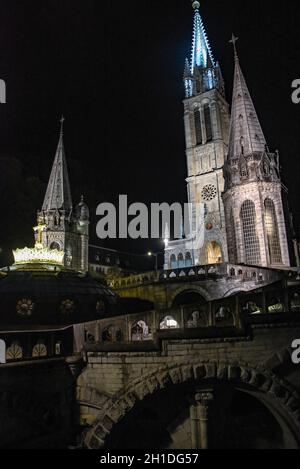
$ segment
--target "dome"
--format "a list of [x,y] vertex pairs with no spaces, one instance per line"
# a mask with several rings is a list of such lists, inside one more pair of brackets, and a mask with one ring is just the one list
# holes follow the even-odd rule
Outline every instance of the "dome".
[[6,270],[0,277],[0,306],[1,324],[14,325],[67,325],[93,321],[115,313],[118,309],[118,296],[106,286],[92,279],[89,275],[85,275],[59,267],[47,265],[29,265],[20,267],[16,266]]

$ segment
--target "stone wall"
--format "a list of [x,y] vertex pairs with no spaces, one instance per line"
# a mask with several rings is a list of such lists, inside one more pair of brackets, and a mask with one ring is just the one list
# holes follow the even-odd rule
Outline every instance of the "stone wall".
[[137,402],[143,401],[146,397],[162,390],[188,382],[194,386],[205,386],[206,381],[212,387],[218,382],[233,383],[238,387],[248,386],[250,392],[256,392],[265,396],[269,406],[280,412],[280,418],[287,420],[291,432],[296,435],[300,428],[300,408],[299,404],[300,384],[300,369],[291,363],[291,345],[293,340],[300,336],[300,325],[291,323],[278,325],[260,325],[252,326],[247,337],[236,338],[180,340],[163,340],[159,351],[111,352],[88,352],[87,357],[87,366],[77,381],[77,398],[82,424],[91,426],[85,441],[88,447],[102,447],[112,430],[135,407]]
[[15,364],[0,365],[0,448],[8,448],[13,449],[18,448],[66,448],[71,441],[72,435],[72,409],[74,402],[74,381],[70,371],[64,360],[60,359],[54,359],[35,362],[26,362]]

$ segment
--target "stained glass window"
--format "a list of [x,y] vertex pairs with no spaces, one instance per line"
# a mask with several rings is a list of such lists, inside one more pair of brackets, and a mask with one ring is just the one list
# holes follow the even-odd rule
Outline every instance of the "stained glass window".
[[245,255],[245,260],[246,264],[251,265],[260,265],[261,263],[260,246],[256,228],[256,213],[255,206],[253,202],[247,199],[242,206],[241,213],[241,218],[242,222],[244,243]]
[[282,258],[277,220],[276,212],[274,202],[270,199],[265,199],[265,222],[267,234],[268,241],[268,245],[270,260],[271,264],[282,264]]

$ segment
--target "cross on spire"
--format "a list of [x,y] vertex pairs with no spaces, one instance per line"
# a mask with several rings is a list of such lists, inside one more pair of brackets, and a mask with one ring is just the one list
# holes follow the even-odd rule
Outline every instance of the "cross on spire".
[[238,55],[237,53],[236,42],[240,39],[233,34],[235,33],[232,33],[232,36],[230,41],[228,42],[231,43],[233,45],[234,51],[235,59],[238,60]]

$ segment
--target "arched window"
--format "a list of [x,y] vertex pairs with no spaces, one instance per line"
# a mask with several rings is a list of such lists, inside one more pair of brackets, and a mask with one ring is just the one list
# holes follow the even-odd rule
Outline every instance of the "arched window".
[[187,324],[186,322],[186,327],[190,329],[207,327],[208,323],[206,312],[202,310],[194,310],[188,317]]
[[38,342],[33,348],[32,353],[32,357],[34,358],[38,358],[47,357],[48,353],[47,348],[44,342]]
[[226,306],[222,306],[216,311],[215,315],[215,319],[216,325],[221,326],[234,326],[235,324],[234,317],[232,312],[231,309]]
[[282,257],[280,243],[278,227],[276,212],[274,202],[270,199],[265,199],[265,222],[267,234],[269,254],[270,258],[270,262],[272,265],[277,264],[282,264]]
[[206,133],[206,138],[207,142],[209,142],[213,140],[213,133],[211,115],[210,107],[207,103],[204,107],[204,114]]
[[13,342],[6,352],[6,359],[7,361],[12,360],[21,360],[23,357],[23,351],[21,345],[17,342]]
[[178,256],[178,266],[179,268],[183,268],[185,267],[185,263],[183,254],[181,252]]
[[178,265],[177,259],[175,255],[176,254],[172,254],[170,258],[171,269],[177,269]]
[[56,242],[52,242],[50,246],[51,251],[52,250],[56,250],[60,251],[60,249],[61,249],[59,244]]
[[220,246],[216,241],[212,241],[207,244],[206,248],[206,252],[207,264],[210,265],[221,263],[223,258],[222,254],[222,250]]
[[102,342],[121,342],[123,339],[123,334],[120,328],[116,326],[111,325],[103,330],[102,335]]
[[231,210],[229,219],[229,223],[227,227],[228,239],[228,244],[229,258],[231,263],[236,264],[238,261],[237,242],[236,238],[235,223],[233,213],[233,211]]
[[201,114],[199,109],[196,109],[194,112],[195,131],[196,135],[196,143],[197,145],[201,145],[203,142],[202,129],[201,118]]
[[253,202],[248,200],[243,203],[241,210],[241,218],[243,230],[243,234],[245,254],[245,263],[249,265],[260,265],[261,261],[259,240],[256,229],[256,213],[255,206]]
[[6,362],[6,345],[4,341],[2,340],[0,340],[0,364],[5,364]]
[[191,267],[192,265],[192,257],[190,252],[187,252],[186,255],[186,262],[185,260],[186,267]]
[[161,321],[160,326],[160,330],[173,329],[179,329],[179,325],[177,321],[171,316],[167,316]]
[[150,340],[152,339],[152,335],[149,327],[146,323],[145,321],[139,321],[132,327],[131,336],[131,340],[134,341],[143,341]]

